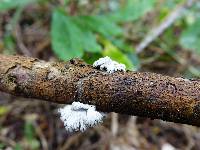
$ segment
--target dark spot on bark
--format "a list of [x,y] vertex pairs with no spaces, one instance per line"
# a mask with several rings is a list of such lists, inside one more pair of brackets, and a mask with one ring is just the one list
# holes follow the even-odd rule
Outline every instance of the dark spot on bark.
[[166,84],[168,88],[169,88],[173,91],[171,92],[174,93],[177,91],[177,88],[175,84],[173,83],[167,82]]
[[75,64],[75,59],[71,59],[70,62],[71,64]]
[[[105,71],[107,71],[107,68],[105,67],[101,68]],[[100,66],[99,65],[99,67],[100,67]]]
[[135,95],[137,96],[135,97],[139,97],[142,96],[142,91],[136,91]]
[[11,83],[16,83],[16,78],[17,80],[16,76],[9,74],[8,77],[8,81]]
[[92,83],[89,84],[89,89],[92,90],[94,90],[94,87]]
[[156,81],[154,82],[155,81],[150,81],[150,83],[149,87],[156,87],[157,86],[157,82]]
[[193,81],[200,81],[200,79],[190,78],[192,79],[188,79],[188,80]]
[[80,64],[79,67],[83,67],[87,65],[84,64]]
[[97,69],[99,70],[100,69],[100,65],[93,67]]
[[93,144],[99,141],[100,137],[101,136],[97,133],[99,132],[95,132],[95,133],[91,135],[89,139],[90,139],[91,143]]
[[148,99],[149,102],[152,103],[157,103],[157,99],[154,95],[150,95]]
[[194,107],[193,111],[195,116],[195,118],[199,118],[200,116],[200,103],[197,103]]
[[134,84],[132,83],[136,81],[136,79],[128,78],[130,77],[125,77],[124,79],[124,83],[125,85],[129,85]]

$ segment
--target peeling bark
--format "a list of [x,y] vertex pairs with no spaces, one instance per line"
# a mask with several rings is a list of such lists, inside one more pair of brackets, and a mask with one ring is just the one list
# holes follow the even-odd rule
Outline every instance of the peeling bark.
[[200,81],[196,80],[191,80],[160,75],[155,73],[143,72],[145,73],[128,71],[124,72],[116,72],[111,74],[98,70],[78,59],[73,59],[65,63],[57,62],[47,62],[33,58],[18,56],[6,56],[0,55],[0,90],[14,95],[45,100],[50,102],[70,104],[74,101],[79,101],[83,103],[91,104],[96,106],[98,110],[105,112],[114,112],[145,117],[149,117],[153,119],[160,119],[174,122],[200,126]]

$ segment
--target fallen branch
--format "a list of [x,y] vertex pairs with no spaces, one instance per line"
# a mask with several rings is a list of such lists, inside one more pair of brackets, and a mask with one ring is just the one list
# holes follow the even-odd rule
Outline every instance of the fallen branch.
[[84,63],[84,62],[78,59],[73,59],[66,63],[54,62],[47,62],[32,58],[17,56],[6,56],[0,55],[0,90],[11,94],[25,97],[41,99],[51,102],[69,104],[75,101],[78,101],[83,103],[95,105],[99,111],[106,112],[114,112],[145,117],[155,118],[170,121],[200,126],[200,81],[196,80],[191,80],[166,76],[148,72],[144,73],[127,71],[125,72],[115,72],[111,74],[100,70]]

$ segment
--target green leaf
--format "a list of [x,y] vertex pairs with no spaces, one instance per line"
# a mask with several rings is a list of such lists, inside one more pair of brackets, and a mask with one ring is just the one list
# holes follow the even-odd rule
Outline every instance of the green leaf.
[[31,122],[27,121],[25,123],[24,132],[26,139],[30,141],[34,139],[35,134],[35,130],[33,124]]
[[1,0],[0,3],[0,11],[4,11],[14,8],[19,7],[23,7],[31,3],[37,1],[35,0]]
[[26,120],[24,129],[25,137],[28,143],[32,150],[36,150],[39,149],[40,145],[39,141],[36,139],[36,133],[35,129],[33,125],[33,122],[27,121]]
[[0,149],[4,149],[5,148],[5,144],[4,143],[0,143]]
[[126,43],[125,39],[113,39],[112,42],[113,44],[120,48],[120,50],[121,50],[127,53],[133,53],[135,51],[133,47],[133,46],[127,43]]
[[104,39],[103,38],[102,42],[104,46],[104,51],[102,53],[103,56],[108,56],[112,59],[121,63],[125,64],[127,68],[127,69],[131,69],[131,71],[134,67],[131,61],[128,57],[128,56],[123,53],[109,41]]
[[155,3],[155,0],[128,0],[124,2],[126,3],[120,8],[120,9],[110,13],[109,16],[113,21],[120,22],[134,21],[136,20],[152,9]]
[[32,150],[38,150],[40,146],[40,142],[35,138],[31,140],[30,139],[29,144]]
[[5,50],[4,48],[3,54],[8,55],[12,55],[16,54],[15,47],[15,42],[13,36],[10,34],[9,34],[5,35],[5,37],[3,39]]
[[83,36],[85,37],[82,37],[84,50],[90,52],[101,52],[101,48],[99,44],[97,43],[95,35],[90,31],[86,31],[84,32],[83,30]]
[[122,29],[115,23],[111,21],[109,17],[105,16],[98,15],[96,16],[78,16],[74,18],[77,23],[84,28],[85,28],[94,32],[101,34],[101,35],[106,37],[117,36],[122,35]]
[[88,52],[99,52],[101,51],[101,47],[100,46],[97,42],[96,37],[94,33],[92,33],[92,31],[89,27],[85,25],[85,22],[84,22],[82,17],[73,17],[72,19],[81,30],[83,35],[83,37],[81,37],[83,44],[84,50]]
[[138,57],[135,52],[135,50],[132,45],[131,45],[127,43],[126,42],[124,39],[114,39],[113,38],[112,43],[119,48],[122,52],[127,53],[128,58],[131,60],[132,64],[134,64],[134,68],[131,69],[133,70],[138,70],[140,67],[140,61]]
[[2,106],[4,105],[0,106],[0,116],[1,116],[7,113],[10,109],[8,106]]
[[82,39],[83,37],[82,32],[80,29],[73,21],[69,16],[67,16],[62,12],[58,10],[55,10],[53,13],[52,25],[51,30],[51,34],[52,44],[53,50],[58,57],[62,60],[68,60],[75,57],[82,57],[83,55],[83,44]]
[[187,27],[182,33],[180,39],[180,44],[185,48],[191,50],[200,55],[200,29],[199,31],[200,23],[200,19],[198,20],[193,24]]
[[99,53],[85,53],[84,57],[83,55],[83,59],[86,63],[90,64],[93,64],[94,62],[95,61],[102,57],[103,56]]
[[141,63],[140,60],[136,54],[137,53],[130,53],[129,52],[128,57],[131,61],[133,65],[134,63],[134,65],[131,69],[131,70],[136,71],[141,67]]
[[13,149],[16,150],[23,150],[22,146],[20,144],[16,144],[15,148]]

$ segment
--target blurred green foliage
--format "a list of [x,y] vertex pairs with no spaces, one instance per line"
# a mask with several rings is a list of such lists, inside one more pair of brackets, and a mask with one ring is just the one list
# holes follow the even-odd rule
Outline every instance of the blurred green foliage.
[[[123,22],[133,21],[144,15],[144,13],[151,9],[156,1],[150,0],[147,3],[145,0],[139,1],[141,0],[129,0],[124,3],[122,7],[118,8],[111,12],[96,15],[72,16],[68,15],[62,8],[56,8],[53,12],[51,32],[53,50],[58,57],[63,60],[68,60],[74,57],[83,57],[84,52],[97,53],[103,56],[109,56],[114,59],[122,63],[125,63],[128,69],[133,69],[133,65],[131,61],[127,55],[127,48],[126,44],[122,42],[119,48],[117,44],[113,43],[111,39],[118,39],[123,38],[123,30],[119,23],[125,23]],[[129,47],[129,52],[132,53],[134,52],[133,48]],[[101,43],[99,39],[104,39],[104,43]],[[124,49],[125,52],[121,51],[120,49]]]
[[30,149],[35,150],[39,149],[40,145],[39,141],[36,139],[36,133],[35,129],[33,125],[33,122],[29,121],[27,121],[26,120],[24,129],[25,141],[26,139],[28,143],[28,147],[30,147]]
[[197,20],[193,23],[191,25],[187,26],[187,28],[182,32],[180,40],[180,44],[185,48],[193,51],[197,54],[200,55],[200,19]]
[[0,149],[3,149],[5,146],[5,144],[1,143],[0,144]]
[[15,148],[13,149],[16,150],[23,150],[22,146],[20,144],[16,144]]
[[27,5],[36,1],[37,0],[1,0],[0,3],[0,11],[4,11],[14,8],[19,7],[23,7]]
[[0,116],[1,116],[7,113],[8,111],[9,113],[10,108],[7,106],[0,106]]
[[141,17],[142,16],[147,12],[151,10],[154,6],[155,2],[155,0],[127,0],[123,5],[119,5],[122,7],[118,7],[120,8],[114,10],[114,11],[107,14],[112,21],[117,22],[122,22],[122,23],[130,21],[134,21]]
[[15,43],[13,38],[11,34],[7,34],[6,36],[5,34],[3,41],[5,46],[5,50],[2,52],[5,54],[12,54],[10,55],[15,54],[15,49],[14,51],[15,47]]

